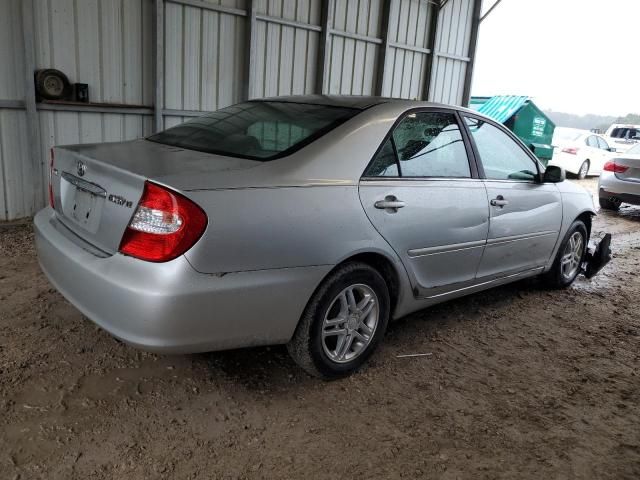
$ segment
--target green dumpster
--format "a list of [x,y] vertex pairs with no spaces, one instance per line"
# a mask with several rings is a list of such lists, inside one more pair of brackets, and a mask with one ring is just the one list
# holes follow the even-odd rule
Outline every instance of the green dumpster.
[[470,108],[475,110],[503,124],[524,142],[536,155],[545,166],[553,155],[552,139],[555,128],[555,124],[540,110],[528,96],[501,95],[490,97],[471,97]]

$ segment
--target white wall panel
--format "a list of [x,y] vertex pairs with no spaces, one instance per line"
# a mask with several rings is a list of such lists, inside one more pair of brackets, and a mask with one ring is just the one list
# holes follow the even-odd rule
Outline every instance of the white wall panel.
[[[328,73],[328,94],[369,95],[374,94],[380,44],[369,41],[345,37],[338,34],[332,34],[329,51],[330,60]],[[380,23],[382,3],[380,0],[362,0],[358,1],[336,0],[335,5],[335,13],[332,24],[332,30],[339,32],[345,32],[378,39],[380,35]]]
[[[253,89],[250,93],[251,98],[296,94],[314,93],[318,45],[320,32],[266,21],[260,18],[256,23],[257,52],[254,70],[255,79]],[[319,25],[320,17],[320,0],[297,0],[264,0],[257,3],[258,14],[297,22],[309,25]]]
[[20,4],[20,0],[2,0],[0,3],[0,99],[13,100],[21,100],[24,96],[24,77],[25,67],[23,62],[22,19]]
[[152,0],[38,0],[34,2],[36,61],[37,68],[56,68],[63,71],[71,82],[88,83],[90,100],[94,102],[126,103],[141,105],[150,103],[154,89],[152,63]]
[[8,219],[24,217],[33,213],[35,207],[34,203],[33,174],[25,152],[29,152],[26,133],[26,112],[18,110],[0,110],[0,177],[2,189],[0,193],[0,219]]
[[[383,95],[387,96],[414,99],[420,99],[424,90],[426,69],[430,55],[424,52],[392,47],[386,59],[385,74],[383,85]],[[432,14],[435,8],[432,3],[424,0],[401,0],[392,3],[389,20],[390,26],[390,42],[394,45],[404,45],[428,49],[428,32]]]
[[[212,111],[238,102],[242,99],[242,88],[245,81],[243,67],[246,44],[245,37],[246,19],[240,16],[217,12],[196,7],[167,2],[165,8],[165,109]],[[243,2],[224,2],[225,6],[237,7]]]

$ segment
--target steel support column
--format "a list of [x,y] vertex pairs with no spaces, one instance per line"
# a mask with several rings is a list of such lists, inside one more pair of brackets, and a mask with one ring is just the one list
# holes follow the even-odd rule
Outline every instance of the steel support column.
[[326,83],[328,67],[330,57],[331,35],[331,25],[333,21],[335,6],[335,0],[322,0],[321,23],[322,31],[318,50],[316,76],[316,92],[320,94],[325,94],[328,90]]
[[440,4],[432,3],[430,5],[431,14],[429,23],[428,42],[427,47],[431,52],[427,60],[427,63],[425,75],[425,83],[423,93],[423,100],[429,101],[432,88],[432,76],[433,68],[437,56],[435,50],[435,46],[437,35],[438,22],[440,10]]
[[472,24],[468,56],[470,59],[466,66],[465,77],[464,81],[462,102],[463,106],[468,106],[470,101],[472,81],[476,54],[479,31],[479,26],[482,19],[481,16],[482,0],[475,0],[472,20]]
[[398,0],[384,0],[381,21],[382,43],[377,68],[375,94],[380,96],[383,94],[384,90],[386,60],[390,49],[389,38],[389,18],[393,2]]
[[246,47],[248,50],[244,60],[244,78],[243,91],[245,99],[251,99],[254,91],[255,91],[255,74],[253,70],[255,63],[256,65],[257,45],[256,27],[257,21],[257,0],[248,0],[247,5],[247,14],[248,12],[246,28]]
[[164,0],[154,0],[155,13],[154,44],[155,56],[154,80],[155,84],[154,117],[154,127],[155,133],[164,129],[164,119],[163,115],[164,97]]
[[25,69],[24,73],[25,83],[25,97],[24,102],[26,110],[27,135],[28,143],[27,147],[32,171],[33,191],[32,205],[29,211],[35,211],[44,205],[44,177],[43,162],[40,149],[41,145],[40,140],[39,121],[36,106],[34,75],[36,69],[34,39],[34,10],[33,0],[25,0],[21,1],[22,9],[22,26]]

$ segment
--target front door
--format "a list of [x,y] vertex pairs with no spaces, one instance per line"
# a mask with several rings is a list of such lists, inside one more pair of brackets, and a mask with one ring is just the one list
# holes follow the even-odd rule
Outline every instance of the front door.
[[489,212],[485,187],[468,155],[456,113],[445,110],[408,112],[395,128],[374,158],[361,181],[359,190],[362,204],[369,219],[402,260],[410,276],[416,296],[428,297],[470,284],[474,281],[487,237]]
[[465,116],[465,121],[473,139],[481,167],[484,171],[486,189],[489,202],[490,222],[486,247],[478,271],[478,279],[496,278],[545,266],[549,260],[559,235],[562,218],[562,202],[560,193],[555,184],[545,184],[538,181],[538,162],[517,142],[501,128],[478,118]]

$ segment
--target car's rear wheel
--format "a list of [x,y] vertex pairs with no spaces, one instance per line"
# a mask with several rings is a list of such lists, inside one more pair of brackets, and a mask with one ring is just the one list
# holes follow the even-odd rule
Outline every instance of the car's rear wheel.
[[601,197],[599,197],[599,204],[601,208],[608,210],[618,211],[620,208],[622,202],[618,199],[614,197],[605,198]]
[[586,178],[588,174],[590,165],[588,160],[585,160],[582,164],[577,175],[578,179],[582,180]]
[[545,274],[546,283],[553,288],[566,288],[572,284],[580,272],[581,268],[587,249],[588,235],[586,225],[580,220],[575,220],[567,232],[561,244],[552,267],[550,271]]
[[299,366],[312,375],[326,379],[338,378],[351,374],[363,365],[373,352],[385,333],[389,319],[390,305],[389,291],[384,279],[376,269],[364,263],[356,262],[343,265],[326,278],[309,301],[293,337],[287,346],[289,353]]

